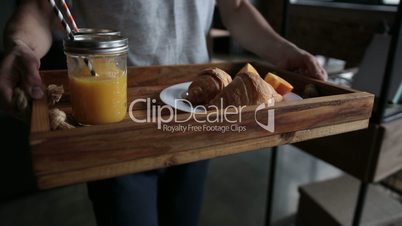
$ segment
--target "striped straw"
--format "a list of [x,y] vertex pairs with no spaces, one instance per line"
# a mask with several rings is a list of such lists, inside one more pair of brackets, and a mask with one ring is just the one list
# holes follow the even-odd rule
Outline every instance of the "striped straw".
[[70,39],[74,40],[74,36],[70,27],[66,21],[65,20],[61,12],[57,6],[54,0],[49,0],[49,2],[51,5],[55,13],[60,20],[64,28],[67,32]]
[[[72,40],[74,40],[74,35],[70,27],[63,17],[63,15],[57,6],[54,0],[49,0],[49,2],[51,5],[55,13],[60,20],[63,26],[67,33],[69,38]],[[94,69],[92,65],[87,58],[84,58],[84,61],[90,71],[90,72],[92,76],[96,76],[97,74]]]
[[77,32],[78,32],[78,28],[72,15],[66,2],[64,1],[66,0],[61,0],[61,1],[66,12],[69,20],[73,26],[74,31]]
[[97,75],[92,65],[89,61],[89,59],[85,57],[84,59],[83,57],[83,59],[89,70],[92,76],[97,76]]

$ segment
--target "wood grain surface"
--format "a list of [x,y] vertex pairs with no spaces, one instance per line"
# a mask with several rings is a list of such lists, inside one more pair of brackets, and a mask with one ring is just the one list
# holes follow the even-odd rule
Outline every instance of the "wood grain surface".
[[[182,126],[194,130],[183,132],[167,132],[162,127],[158,130],[158,122],[135,123],[128,117],[120,123],[84,127],[60,131],[51,131],[40,129],[34,121],[49,117],[42,111],[33,112],[32,123],[31,144],[33,164],[39,188],[43,189],[112,177],[126,174],[175,165],[267,147],[296,142],[366,128],[370,117],[373,103],[373,95],[339,87],[291,73],[279,71],[266,65],[255,64],[258,71],[263,75],[269,71],[274,72],[291,82],[295,87],[295,92],[302,95],[306,85],[314,85],[319,92],[320,97],[306,99],[299,101],[280,102],[268,110],[275,110],[275,132],[269,132],[260,127],[256,121],[267,124],[268,109],[263,109],[255,113],[256,106],[247,106],[240,114],[226,115],[227,119],[238,122],[230,123],[226,120],[218,123],[196,122],[210,117],[211,112],[200,114],[182,123],[161,123],[167,127]],[[192,80],[202,68],[217,66],[233,75],[244,65],[244,62],[219,64],[138,67],[128,68],[128,102],[138,98],[148,98],[155,99],[154,107],[164,106],[159,97],[160,90],[173,84]],[[71,112],[69,101],[68,80],[66,71],[50,71],[41,73],[46,84],[64,85],[66,93],[57,107],[67,112]],[[137,104],[133,109],[132,114],[141,118],[146,118],[146,104]],[[244,132],[232,131],[223,132],[215,131],[208,131],[212,126],[246,128]],[[176,116],[180,119],[189,119],[189,113],[177,112]],[[166,118],[167,109],[158,120]],[[202,131],[195,131],[194,127],[202,127]],[[38,101],[33,105],[40,105]]]
[[48,114],[49,114],[49,111],[46,97],[44,97],[39,100],[37,100],[33,101],[32,107],[31,126],[31,133],[43,132],[47,132],[50,131],[50,126]]

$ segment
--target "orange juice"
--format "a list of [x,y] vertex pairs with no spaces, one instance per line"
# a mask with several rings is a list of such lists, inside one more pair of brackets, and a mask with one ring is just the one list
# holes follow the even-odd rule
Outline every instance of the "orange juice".
[[80,122],[84,124],[103,124],[121,121],[125,117],[127,110],[127,78],[125,72],[117,69],[112,73],[107,73],[110,75],[102,75],[105,69],[97,65],[96,69],[100,76],[92,76],[87,72],[80,75],[76,75],[70,76],[70,87],[72,108],[74,117]]
[[118,35],[107,34],[99,35],[95,34],[81,35],[76,34],[73,39],[65,39],[63,43],[64,47],[64,51],[67,57],[67,63],[70,87],[71,104],[74,117],[82,124],[103,124],[117,122],[124,119],[127,111],[127,63],[128,39]]

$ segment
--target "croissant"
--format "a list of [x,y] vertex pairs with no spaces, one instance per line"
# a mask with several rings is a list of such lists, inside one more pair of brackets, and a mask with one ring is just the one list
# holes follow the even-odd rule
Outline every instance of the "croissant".
[[224,71],[218,68],[205,68],[199,75],[191,84],[188,89],[186,99],[195,105],[205,105],[210,101],[217,95],[232,81],[231,76]]
[[268,103],[269,98],[273,98],[275,102],[279,102],[283,100],[282,96],[277,93],[274,88],[262,79],[261,77],[254,73],[249,72],[245,72],[237,75],[229,85],[222,90],[222,92],[209,102],[209,105],[214,105],[220,107],[220,106],[225,107],[232,105],[237,107],[247,105],[255,105],[263,103]]

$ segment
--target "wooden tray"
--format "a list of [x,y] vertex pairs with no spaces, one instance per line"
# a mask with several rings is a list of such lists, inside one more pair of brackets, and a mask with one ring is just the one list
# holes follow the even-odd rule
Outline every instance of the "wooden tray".
[[[294,92],[302,95],[306,85],[313,84],[319,92],[319,97],[290,102],[282,102],[269,109],[275,109],[275,132],[270,132],[257,125],[255,116],[259,122],[267,122],[267,108],[255,114],[256,106],[249,106],[241,112],[242,121],[236,125],[246,127],[246,132],[229,131],[224,133],[207,131],[199,131],[170,133],[157,128],[156,122],[142,123],[135,123],[128,116],[123,122],[112,124],[77,128],[69,130],[50,131],[49,125],[47,100],[43,99],[33,102],[30,140],[34,170],[39,188],[43,189],[106,178],[206,159],[268,147],[291,143],[367,128],[373,105],[374,95],[367,93],[339,87],[291,73],[280,71],[263,64],[255,63],[257,70],[263,75],[269,71],[276,72],[295,86]],[[201,69],[211,66],[217,66],[233,75],[243,66],[243,62],[237,63],[142,67],[133,67],[128,69],[128,103],[137,98],[153,98],[157,100],[155,106],[163,105],[159,98],[160,91],[170,85],[192,80]],[[66,93],[56,107],[71,113],[68,90],[68,80],[66,71],[45,71],[41,73],[45,84],[65,85]],[[136,106],[132,113],[137,117],[145,117],[146,105]],[[206,123],[197,124],[193,119],[183,124],[183,126],[193,125],[206,126],[211,125]],[[188,113],[181,112],[178,117],[187,117]],[[230,124],[227,122],[215,124],[219,126]],[[232,115],[230,119],[238,118],[238,115]],[[168,125],[175,126],[174,122]]]

